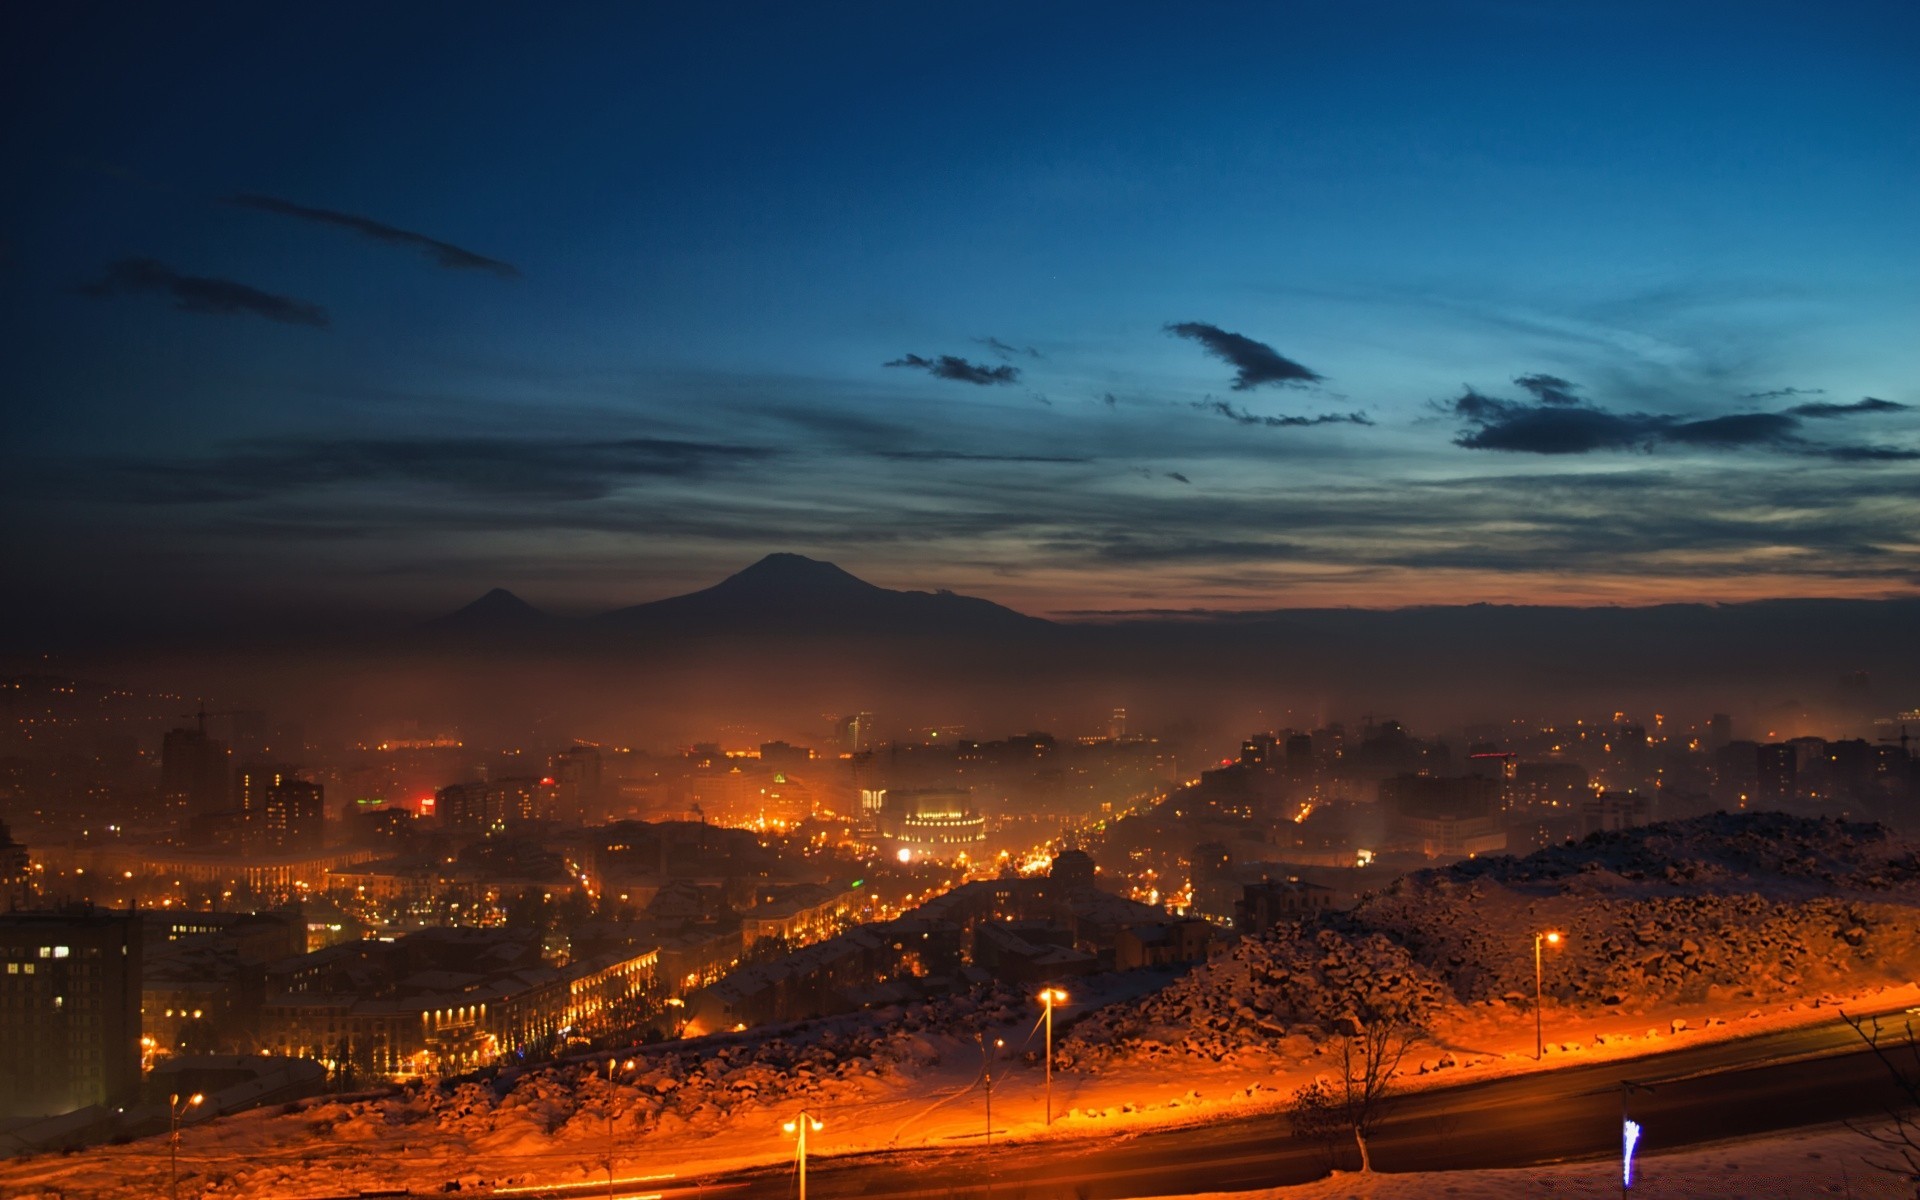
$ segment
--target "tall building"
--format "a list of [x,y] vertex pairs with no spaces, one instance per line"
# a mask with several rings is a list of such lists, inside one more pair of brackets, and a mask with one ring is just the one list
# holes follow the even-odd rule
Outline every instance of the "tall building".
[[267,789],[261,816],[257,844],[274,850],[297,851],[316,851],[324,847],[326,822],[323,787],[316,783],[288,778],[283,778]]
[[233,807],[250,821],[257,822],[264,813],[268,791],[285,779],[294,778],[297,773],[294,767],[283,764],[247,760],[233,771]]
[[0,916],[0,1118],[38,1117],[69,1112],[92,1105],[118,1105],[132,1101],[140,1083],[141,926],[137,913],[82,910],[74,912],[14,912]]
[[1801,752],[1792,742],[1762,744],[1757,749],[1757,801],[1766,804],[1778,804],[1787,802],[1796,796]]
[[29,906],[32,892],[30,856],[26,846],[14,841],[4,821],[0,821],[0,908],[12,909]]
[[590,745],[576,745],[549,758],[549,778],[553,779],[555,817],[564,823],[582,825],[604,820],[606,816],[603,794],[603,761],[599,747]]
[[866,712],[861,712],[843,718],[838,722],[837,729],[840,736],[842,749],[849,753],[856,754],[871,749],[873,738],[873,714]]
[[206,733],[203,722],[199,729],[173,729],[164,736],[161,759],[161,793],[168,815],[184,826],[199,818],[207,818],[232,810],[232,801],[229,790],[229,752],[227,746]]
[[1127,709],[1123,707],[1114,707],[1111,712],[1108,728],[1108,737],[1112,740],[1119,740],[1127,735]]

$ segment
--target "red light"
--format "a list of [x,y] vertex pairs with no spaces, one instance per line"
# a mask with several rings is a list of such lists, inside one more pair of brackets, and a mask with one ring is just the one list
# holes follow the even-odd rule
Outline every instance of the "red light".
[[539,780],[540,785],[550,787],[556,785],[556,780],[552,777],[544,777]]

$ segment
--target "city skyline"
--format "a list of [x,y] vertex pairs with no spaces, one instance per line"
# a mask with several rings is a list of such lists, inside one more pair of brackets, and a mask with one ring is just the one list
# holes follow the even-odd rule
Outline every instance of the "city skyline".
[[694,591],[776,550],[810,554],[892,589],[950,588],[1033,613],[1518,602],[1580,605],[1914,594],[1919,294],[1911,281],[1915,17],[1905,6],[1710,10],[1484,4],[1452,8],[1224,9],[1208,23],[1150,9],[770,12],[582,10],[541,18],[496,11],[370,15],[62,10],[8,15],[16,184],[0,201],[0,305],[20,337],[7,463],[15,621],[32,625],[445,612],[497,585],[572,615]]

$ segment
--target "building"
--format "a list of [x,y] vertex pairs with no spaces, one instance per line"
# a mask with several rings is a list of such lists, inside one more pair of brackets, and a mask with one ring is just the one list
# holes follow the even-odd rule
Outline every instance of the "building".
[[553,777],[543,779],[511,778],[455,784],[439,789],[435,799],[435,814],[447,827],[464,832],[490,834],[504,831],[519,825],[552,819],[555,787]]
[[1294,878],[1263,881],[1243,884],[1241,899],[1235,903],[1234,926],[1245,935],[1264,933],[1281,925],[1300,921],[1334,909],[1334,894],[1332,888]]
[[917,857],[945,859],[973,849],[986,838],[984,816],[974,811],[970,790],[957,788],[928,788],[924,789],[888,789],[878,822],[880,835],[895,842],[901,852]]
[[1651,820],[1651,801],[1638,792],[1610,790],[1587,796],[1581,803],[1581,835],[1604,831],[1618,831],[1646,824]]
[[1381,781],[1380,801],[1390,814],[1397,841],[1417,848],[1428,857],[1456,857],[1505,851],[1508,837],[1497,811],[1500,780],[1474,775],[1445,777],[1403,774]]
[[59,912],[14,912],[0,917],[0,1118],[37,1117],[64,1113],[94,1105],[119,1105],[131,1101],[139,1089],[141,1057],[141,922],[137,913],[79,909]]
[[270,850],[293,852],[318,852],[324,848],[326,820],[323,786],[317,783],[291,779],[283,779],[268,789],[259,825],[257,844]]
[[578,744],[550,757],[548,764],[549,776],[554,782],[553,816],[565,824],[586,825],[605,819],[605,803],[603,795],[604,766],[601,751],[597,746]]
[[168,815],[183,826],[231,811],[232,807],[229,783],[229,752],[226,745],[210,737],[205,730],[204,717],[198,729],[173,729],[164,736],[161,759],[161,796]]
[[0,821],[0,906],[8,909],[25,907],[30,904],[32,892],[32,865],[27,846],[14,841],[4,821]]
[[1753,800],[1764,805],[1780,805],[1792,799],[1796,796],[1802,750],[1791,742],[1762,744],[1756,748],[1756,792]]

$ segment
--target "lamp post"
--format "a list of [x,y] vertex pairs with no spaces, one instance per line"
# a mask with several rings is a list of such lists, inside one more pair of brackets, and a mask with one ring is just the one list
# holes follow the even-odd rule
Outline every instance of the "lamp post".
[[1052,1078],[1051,1051],[1053,1012],[1055,1004],[1065,1002],[1068,998],[1065,992],[1056,988],[1046,988],[1039,995],[1045,1006],[1044,1018],[1046,1033],[1046,1069],[1045,1098],[1046,1108],[1045,1123],[1050,1126],[1052,1113],[1051,1104],[1051,1082]]
[[[615,1182],[614,1177],[614,1160],[615,1142],[614,1133],[613,1088],[616,1060],[609,1058],[607,1065],[607,1075],[609,1083],[609,1089],[607,1101],[607,1148],[608,1200],[613,1200]],[[635,1065],[634,1060],[628,1060],[623,1066],[630,1071]]]
[[[981,1039],[983,1061],[983,1073],[985,1092],[985,1146],[990,1151],[992,1130],[991,1103],[993,1080],[991,1069],[993,1052],[988,1049],[984,1033]],[[993,1043],[994,1052],[1005,1046],[1004,1040],[996,1038]]]
[[1563,935],[1556,931],[1535,932],[1533,939],[1536,993],[1535,1013],[1536,1017],[1536,1062],[1544,1058],[1544,1047],[1542,1017],[1542,943],[1558,947]]
[[203,1093],[194,1093],[183,1102],[179,1093],[173,1093],[169,1099],[170,1123],[170,1194],[173,1200],[178,1200],[177,1155],[180,1137],[179,1129],[182,1116],[190,1109],[201,1104],[204,1100]]
[[809,1131],[818,1132],[823,1128],[823,1123],[810,1117],[803,1109],[795,1121],[786,1122],[783,1127],[785,1132],[798,1134],[798,1200],[805,1200],[806,1192],[806,1173],[807,1135]]

